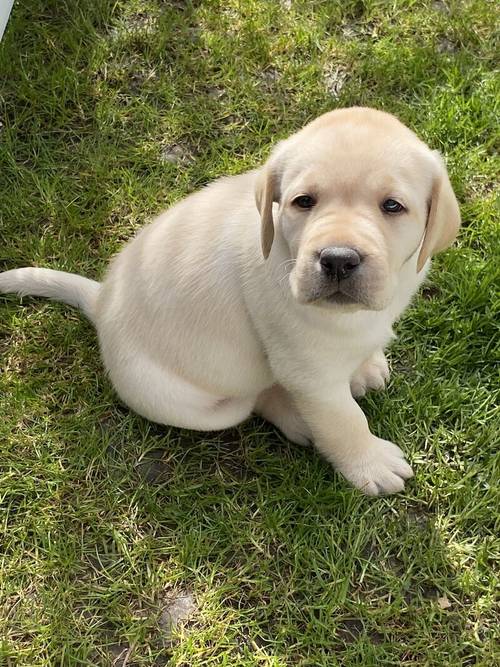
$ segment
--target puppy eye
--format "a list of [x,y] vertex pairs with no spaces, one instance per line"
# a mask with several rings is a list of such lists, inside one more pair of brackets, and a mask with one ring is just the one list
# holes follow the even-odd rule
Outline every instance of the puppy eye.
[[395,214],[400,213],[406,210],[404,206],[397,201],[393,199],[389,198],[383,202],[381,207],[384,212],[391,214]]
[[304,209],[311,209],[315,205],[316,201],[312,196],[306,195],[302,195],[295,198],[292,203],[299,208]]

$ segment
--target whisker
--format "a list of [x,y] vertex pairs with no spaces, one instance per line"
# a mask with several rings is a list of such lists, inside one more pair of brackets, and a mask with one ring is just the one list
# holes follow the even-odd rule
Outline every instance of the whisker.
[[281,287],[283,282],[289,275],[291,271],[291,267],[293,267],[296,263],[296,259],[288,259],[280,263],[276,268],[276,273],[283,271],[283,275],[277,279],[277,284]]

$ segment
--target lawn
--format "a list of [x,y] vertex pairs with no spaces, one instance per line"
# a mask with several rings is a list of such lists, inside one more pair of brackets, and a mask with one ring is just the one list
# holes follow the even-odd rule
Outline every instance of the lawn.
[[48,266],[99,278],[109,259],[148,218],[212,179],[259,165],[275,142],[326,110],[357,104],[389,109],[445,155],[465,223],[456,246],[437,258],[426,286],[397,327],[398,338],[388,351],[393,374],[387,391],[362,400],[373,431],[401,445],[417,472],[403,495],[367,499],[342,480],[315,452],[289,444],[269,425],[256,418],[231,431],[203,434],[154,425],[121,406],[104,374],[92,326],[70,307],[34,299],[0,298],[0,664],[11,666],[127,665],[316,667],[390,665],[455,666],[500,664],[499,381],[494,362],[498,354],[500,235],[494,195],[499,166],[495,151],[500,80],[495,73],[494,29],[500,15],[493,0],[306,1],[25,0],[16,4],[0,49],[0,270],[28,265]]

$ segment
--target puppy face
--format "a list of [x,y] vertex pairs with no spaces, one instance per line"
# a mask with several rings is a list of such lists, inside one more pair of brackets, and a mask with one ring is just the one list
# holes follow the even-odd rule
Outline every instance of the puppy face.
[[458,207],[441,159],[427,148],[415,135],[392,116],[370,109],[357,108],[335,111],[318,118],[294,136],[278,145],[259,178],[256,196],[262,219],[262,239],[264,256],[270,252],[275,230],[285,242],[293,268],[288,275],[292,295],[301,303],[354,310],[361,308],[377,310],[385,308],[393,297],[403,265],[419,254],[417,271],[421,269],[429,255],[447,246],[453,240],[460,223]]

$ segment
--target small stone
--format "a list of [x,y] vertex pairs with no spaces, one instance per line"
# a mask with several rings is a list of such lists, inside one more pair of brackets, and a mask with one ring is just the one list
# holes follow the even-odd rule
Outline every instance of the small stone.
[[448,609],[452,606],[449,600],[445,594],[444,596],[438,597],[437,600],[438,605],[442,610]]
[[182,591],[177,597],[170,599],[168,603],[163,610],[159,622],[160,627],[163,632],[163,637],[166,643],[171,642],[173,632],[180,623],[188,620],[197,610],[197,606],[192,595]]
[[433,10],[443,13],[449,13],[449,9],[445,2],[442,1],[444,0],[437,0],[432,3]]
[[438,42],[437,49],[439,53],[452,53],[456,52],[457,48],[455,44],[450,40],[447,38],[443,38]]
[[212,99],[219,99],[224,96],[225,92],[225,90],[221,88],[215,86],[208,88],[208,97]]
[[272,68],[271,68],[264,70],[261,74],[262,79],[263,79],[268,82],[272,82],[277,81],[280,77],[279,73],[276,69]]
[[158,449],[150,452],[136,465],[136,469],[139,475],[144,481],[152,484],[160,482],[166,478],[169,472],[169,467],[163,459],[164,454],[164,450]]
[[190,161],[190,157],[186,151],[179,145],[175,144],[171,144],[166,146],[162,148],[160,155],[160,161],[163,163],[179,164],[188,162]]

